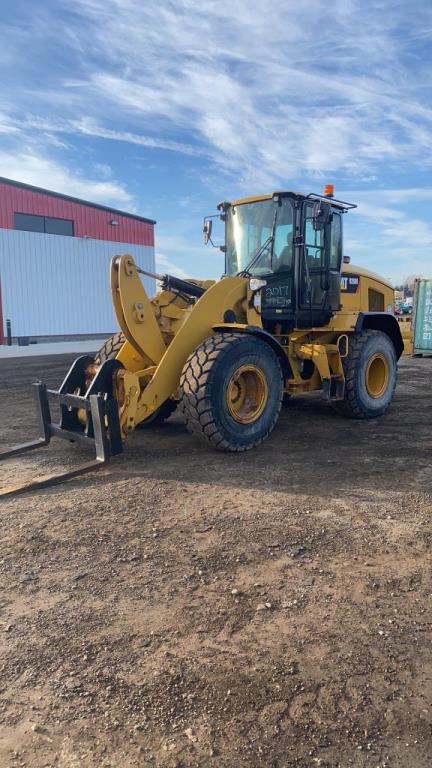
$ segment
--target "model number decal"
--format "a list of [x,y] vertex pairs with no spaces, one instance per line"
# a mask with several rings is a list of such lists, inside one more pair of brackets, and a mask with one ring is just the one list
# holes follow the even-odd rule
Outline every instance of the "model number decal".
[[341,291],[348,293],[356,293],[360,284],[360,280],[359,276],[351,275],[342,275],[341,278]]

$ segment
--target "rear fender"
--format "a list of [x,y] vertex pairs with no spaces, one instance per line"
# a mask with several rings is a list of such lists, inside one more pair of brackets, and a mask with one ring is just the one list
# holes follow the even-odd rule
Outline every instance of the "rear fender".
[[359,312],[355,327],[356,333],[369,329],[376,330],[386,333],[392,341],[396,352],[398,360],[404,351],[404,344],[398,321],[395,316],[387,312]]

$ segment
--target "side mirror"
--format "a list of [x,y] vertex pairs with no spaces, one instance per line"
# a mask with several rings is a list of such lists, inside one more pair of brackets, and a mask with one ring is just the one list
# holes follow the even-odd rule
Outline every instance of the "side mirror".
[[211,239],[212,229],[212,225],[213,223],[211,219],[204,219],[203,229],[203,233],[204,243],[206,246]]
[[314,204],[312,220],[313,228],[316,231],[323,230],[327,224],[331,221],[332,215],[331,211],[331,207],[329,204],[319,201]]

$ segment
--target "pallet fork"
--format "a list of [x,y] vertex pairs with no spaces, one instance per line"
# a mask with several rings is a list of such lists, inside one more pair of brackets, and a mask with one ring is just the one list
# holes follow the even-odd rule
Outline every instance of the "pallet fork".
[[[0,461],[49,445],[52,437],[59,437],[73,442],[77,441],[92,445],[95,451],[95,459],[67,472],[49,475],[23,484],[0,490],[0,498],[7,497],[52,486],[73,478],[96,470],[105,466],[111,457],[120,454],[123,450],[117,402],[113,396],[112,385],[113,372],[122,365],[114,360],[107,361],[101,366],[90,387],[86,388],[86,368],[94,362],[92,357],[83,356],[76,359],[58,391],[47,389],[46,385],[40,382],[34,384],[39,431],[39,437],[0,453]],[[60,410],[60,419],[58,423],[52,422],[50,401],[56,403]],[[79,411],[86,413],[85,424],[78,416]]]

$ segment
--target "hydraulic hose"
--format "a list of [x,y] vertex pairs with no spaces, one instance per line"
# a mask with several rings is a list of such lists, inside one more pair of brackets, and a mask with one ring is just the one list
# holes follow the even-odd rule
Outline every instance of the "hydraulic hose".
[[144,270],[138,266],[136,270],[140,273],[153,278],[160,282],[164,290],[168,290],[185,294],[185,295],[199,298],[204,294],[206,289],[193,283],[168,274],[161,275]]

